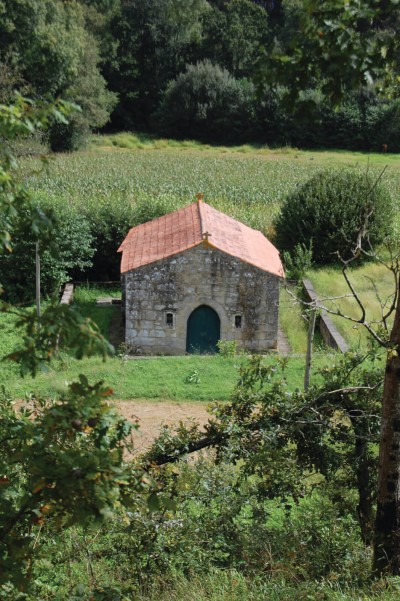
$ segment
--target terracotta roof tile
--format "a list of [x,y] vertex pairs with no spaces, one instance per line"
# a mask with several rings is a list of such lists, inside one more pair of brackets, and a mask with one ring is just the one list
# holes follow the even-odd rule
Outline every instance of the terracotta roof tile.
[[278,250],[259,232],[248,227],[201,201],[199,201],[184,208],[135,227],[131,229],[118,250],[122,252],[121,273],[167,258],[201,244],[206,244],[241,260],[280,277],[284,277],[284,273]]

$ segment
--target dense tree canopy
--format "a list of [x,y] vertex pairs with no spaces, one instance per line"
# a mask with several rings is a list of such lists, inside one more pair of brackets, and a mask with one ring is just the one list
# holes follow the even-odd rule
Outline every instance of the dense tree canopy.
[[[111,109],[115,102],[115,96],[107,90],[106,83],[98,68],[99,58],[95,40],[86,26],[83,7],[77,2],[64,3],[59,0],[25,0],[21,2],[14,0],[6,0],[0,3],[0,58],[3,76],[0,80],[0,99],[5,103],[13,100],[13,91],[20,90],[35,99],[60,96],[78,103],[83,107],[79,118],[73,118],[70,130],[74,129],[75,120],[79,128],[101,127],[107,122]],[[53,139],[54,149],[64,148]]]
[[[164,120],[159,120],[159,110],[169,102],[172,81],[176,82],[195,65],[206,60],[223,69],[251,91],[252,128],[246,120],[237,123],[229,138],[233,142],[254,141],[271,145],[320,146],[322,139],[327,146],[360,149],[398,148],[398,108],[396,98],[398,84],[399,58],[395,33],[400,11],[395,0],[377,4],[374,0],[360,3],[353,0],[347,3],[309,0],[129,0],[74,0],[66,3],[61,0],[0,0],[0,101],[11,102],[15,89],[33,98],[59,95],[80,105],[83,111],[74,117],[69,126],[51,127],[50,145],[56,150],[71,150],[82,144],[91,129],[105,127],[141,130],[165,133]],[[193,128],[182,126],[191,122],[191,112],[183,110],[181,123],[175,127],[169,124],[168,136],[199,137]],[[219,127],[212,117],[205,137],[208,142],[219,142],[222,136],[212,133]],[[339,112],[332,110],[330,102],[345,101]],[[387,93],[384,101],[379,98],[383,86]],[[362,91],[355,96],[352,91],[361,86]],[[303,127],[305,115],[309,119],[307,128]]]

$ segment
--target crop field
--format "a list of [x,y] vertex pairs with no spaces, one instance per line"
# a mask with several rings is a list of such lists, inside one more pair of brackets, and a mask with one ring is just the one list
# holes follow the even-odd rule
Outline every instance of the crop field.
[[[32,157],[24,161],[23,175],[38,200],[46,200],[51,203],[67,203],[76,206],[86,214],[107,211],[107,207],[132,207],[139,202],[147,200],[161,203],[170,211],[189,203],[199,191],[205,194],[205,200],[220,210],[267,234],[285,196],[299,184],[305,181],[317,171],[325,168],[346,167],[377,175],[386,167],[383,181],[395,199],[400,197],[400,155],[387,155],[324,151],[300,151],[293,149],[272,150],[245,146],[236,148],[213,148],[190,143],[173,146],[154,142],[133,144],[135,136],[121,138],[109,136],[99,140],[88,151],[55,156],[50,162],[47,171],[36,172],[40,163]],[[131,140],[133,148],[121,148],[120,144],[128,146]],[[120,145],[112,145],[116,139]]]

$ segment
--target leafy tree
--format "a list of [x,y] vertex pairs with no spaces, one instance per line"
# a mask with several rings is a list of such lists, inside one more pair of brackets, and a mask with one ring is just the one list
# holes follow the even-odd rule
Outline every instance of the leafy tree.
[[187,70],[170,83],[165,93],[164,98],[157,114],[160,128],[165,134],[180,137],[191,137],[210,142],[236,142],[245,138],[246,132],[253,126],[252,103],[254,88],[248,80],[237,80],[226,70],[206,60],[195,65],[188,65]]
[[381,242],[390,234],[393,214],[393,206],[388,193],[379,183],[375,185],[368,175],[351,173],[346,171],[325,171],[317,174],[286,197],[276,223],[276,243],[280,249],[292,252],[298,243],[307,247],[312,239],[314,260],[320,264],[337,263],[337,252],[345,259],[351,258],[359,234],[368,219],[368,233],[370,244],[375,245]]
[[[97,65],[99,60],[95,40],[86,30],[82,7],[76,2],[65,3],[60,0],[25,0],[21,3],[17,0],[5,0],[0,3],[0,13],[5,17],[0,20],[0,63],[7,63],[9,73],[13,75],[14,83],[27,94],[35,98],[62,96],[72,101],[80,100],[83,111],[72,119],[77,120],[75,131],[104,125],[115,102],[115,96],[106,90],[105,80],[101,76]],[[10,83],[6,83],[6,90],[1,94],[6,102],[12,101],[12,97],[5,98],[7,87],[10,92]],[[64,133],[68,132],[68,128],[63,124]]]
[[236,77],[245,77],[250,78],[255,73],[255,66],[259,57],[261,47],[267,43],[269,35],[268,14],[260,7],[249,0],[231,0],[220,7],[216,7],[204,13],[203,22],[203,39],[200,56],[220,65]]
[[99,58],[96,46],[93,38],[86,36],[81,53],[81,61],[78,66],[74,80],[63,92],[63,97],[77,103],[81,110],[73,115],[66,124],[55,121],[51,127],[49,138],[52,150],[68,151],[77,149],[83,146],[93,128],[100,128],[107,123],[111,112],[116,103],[116,95],[107,90],[105,80],[97,68]]
[[112,34],[110,26],[111,21],[119,10],[121,5],[121,0],[78,0],[82,7],[85,19],[85,28],[96,40],[100,58],[100,63],[101,67],[111,62],[115,55],[118,42]]
[[[88,220],[69,207],[59,207],[56,214],[48,209],[41,209],[49,220],[49,229],[44,236],[40,236],[41,286],[41,291],[46,295],[51,295],[70,278],[73,272],[82,271],[92,266],[91,260],[95,251],[93,244],[93,238]],[[29,213],[21,211],[13,226],[13,253],[0,249],[0,279],[5,289],[4,300],[15,302],[33,302],[35,295],[35,240],[30,236],[29,227]]]
[[157,106],[163,89],[169,80],[175,77],[183,69],[185,64],[193,59],[193,49],[201,40],[201,17],[209,7],[206,0],[133,0],[122,4],[119,12],[110,23],[113,36],[119,41],[115,59],[104,69],[112,90],[118,91],[120,98],[114,122],[141,128],[149,128],[150,116]]
[[10,62],[19,68],[23,79],[30,87],[30,93],[39,96],[48,95],[57,96],[67,87],[71,84],[74,79],[81,60],[81,54],[86,34],[84,28],[83,16],[80,7],[75,3],[64,3],[57,0],[26,0],[22,3],[15,0],[4,0],[1,5],[4,17],[1,22],[0,58],[8,57]]
[[287,86],[291,99],[297,98],[300,92],[314,86],[318,81],[324,94],[335,102],[339,101],[345,92],[382,79],[395,86],[395,79],[398,44],[394,33],[399,14],[397,0],[386,0],[381,3],[371,0],[360,3],[356,0],[343,3],[338,0],[303,0],[300,6],[300,26],[296,33],[284,48],[278,45],[264,63],[263,77],[269,81]]

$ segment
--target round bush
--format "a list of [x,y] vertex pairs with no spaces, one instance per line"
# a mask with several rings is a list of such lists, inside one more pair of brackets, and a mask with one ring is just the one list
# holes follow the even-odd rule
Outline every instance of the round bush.
[[337,261],[337,251],[345,260],[350,258],[356,245],[358,235],[365,223],[366,216],[368,213],[368,237],[373,246],[382,242],[385,237],[391,233],[393,218],[393,206],[389,193],[375,179],[364,174],[345,171],[325,171],[317,174],[287,197],[275,224],[276,232],[276,244],[281,251],[293,252],[296,245],[301,244],[308,248],[312,240],[313,256],[314,262],[321,264],[333,263]]
[[158,129],[162,134],[181,138],[192,138],[206,142],[230,143],[243,141],[247,139],[247,132],[254,126],[254,87],[252,83],[244,79],[236,79],[225,69],[206,60],[188,66],[186,72],[182,73],[168,85],[161,103],[155,117]]

